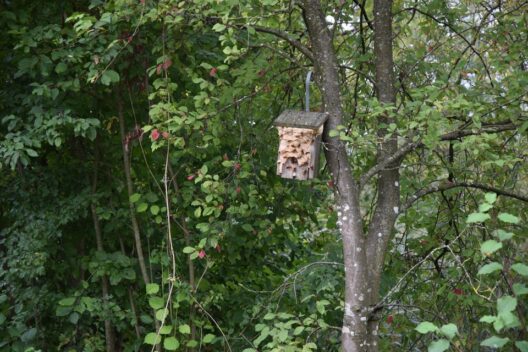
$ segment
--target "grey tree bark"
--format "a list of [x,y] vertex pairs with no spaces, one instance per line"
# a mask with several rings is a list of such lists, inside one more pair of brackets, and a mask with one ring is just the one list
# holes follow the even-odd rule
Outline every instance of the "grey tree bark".
[[[377,182],[378,192],[377,204],[372,221],[365,232],[361,216],[359,199],[360,191],[358,183],[353,176],[344,144],[336,137],[330,137],[329,132],[344,124],[339,82],[338,63],[332,41],[332,37],[319,0],[303,0],[304,19],[309,35],[317,82],[322,94],[325,111],[329,114],[324,133],[325,154],[335,187],[336,207],[338,211],[338,222],[343,244],[345,272],[345,309],[342,328],[342,347],[344,352],[370,352],[378,350],[378,314],[372,311],[379,299],[380,280],[384,257],[392,229],[399,211],[399,200],[400,196],[398,164],[399,160],[394,161],[381,171]],[[391,0],[374,0],[374,42],[377,97],[382,104],[392,104],[396,101],[393,80],[392,28]],[[377,162],[382,162],[397,151],[397,141],[396,136],[386,139],[386,130],[380,128],[378,133],[380,141],[377,153]],[[380,123],[391,123],[391,117],[387,114],[380,118]]]

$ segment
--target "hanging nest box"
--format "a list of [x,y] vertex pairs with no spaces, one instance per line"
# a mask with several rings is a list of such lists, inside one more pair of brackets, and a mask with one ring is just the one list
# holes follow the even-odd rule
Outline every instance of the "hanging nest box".
[[313,112],[309,112],[309,87],[311,76],[311,72],[309,72],[306,81],[306,111],[302,111],[286,110],[274,121],[274,125],[278,130],[280,140],[279,145],[277,165],[277,174],[283,178],[303,180],[311,179],[317,176],[319,165],[319,159],[320,147],[324,124],[328,116],[326,113]]

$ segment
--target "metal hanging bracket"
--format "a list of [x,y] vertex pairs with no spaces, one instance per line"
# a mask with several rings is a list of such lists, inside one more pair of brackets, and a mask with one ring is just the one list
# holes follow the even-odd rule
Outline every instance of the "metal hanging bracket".
[[312,74],[312,70],[308,71],[305,82],[305,111],[308,112],[310,111],[310,86]]

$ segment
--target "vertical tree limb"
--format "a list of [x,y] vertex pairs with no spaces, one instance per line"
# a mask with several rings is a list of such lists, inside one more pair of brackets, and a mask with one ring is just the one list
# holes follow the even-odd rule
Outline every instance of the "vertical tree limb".
[[342,347],[345,352],[367,351],[367,322],[368,309],[367,305],[366,258],[366,241],[363,231],[360,211],[358,187],[353,177],[344,144],[336,137],[331,137],[329,132],[344,124],[339,82],[338,64],[330,32],[325,20],[325,16],[318,0],[304,0],[304,18],[308,31],[311,43],[317,80],[323,97],[325,110],[329,115],[324,131],[325,154],[335,187],[335,194],[337,203],[339,228],[342,236],[345,271],[345,310],[342,329]]
[[[368,266],[370,305],[375,306],[379,299],[379,291],[384,258],[392,230],[399,212],[400,197],[399,174],[399,160],[396,160],[380,172],[377,184],[377,190],[378,196],[377,203],[368,232],[368,255],[369,261]],[[392,0],[374,0],[374,44],[376,92],[379,102],[387,107],[396,105],[396,95],[394,85],[394,68],[392,42]],[[384,128],[378,128],[378,136],[379,142],[377,152],[377,161],[381,162],[397,152],[397,136],[386,137],[388,131]],[[371,314],[369,321],[370,338],[369,343],[369,351],[378,351],[378,328],[379,322],[376,314]],[[379,118],[379,124],[387,125],[395,121],[390,115],[390,110]]]
[[147,269],[143,253],[143,249],[141,240],[141,236],[138,223],[135,212],[134,204],[130,201],[130,197],[134,194],[131,172],[129,146],[126,142],[125,123],[124,119],[123,104],[120,96],[118,94],[117,98],[118,116],[120,128],[120,133],[122,144],[123,159],[126,185],[127,189],[130,218],[133,230],[137,256],[142,277],[145,285],[151,282]]
[[[189,284],[194,294],[196,290],[195,273],[194,264],[192,260],[188,254],[187,259],[189,280]],[[184,217],[182,216],[178,225],[180,226],[183,232],[186,246],[191,246],[191,234],[188,228]],[[189,315],[190,315],[191,339],[195,339],[197,334],[196,329],[194,322],[195,313],[196,311],[194,305],[191,304]],[[168,166],[168,170],[171,178],[171,182],[173,186],[175,192],[177,196],[180,194],[180,189],[173,170],[169,162]]]
[[[140,231],[135,211],[134,205],[130,199],[130,198],[134,192],[131,174],[130,157],[130,152],[125,133],[125,124],[123,108],[123,104],[121,96],[117,93],[117,98],[118,116],[120,128],[120,133],[122,145],[124,167],[127,190],[130,218],[133,230],[137,257],[144,284],[146,285],[150,283],[150,279],[144,257]],[[156,331],[159,331],[160,324],[156,317],[154,311],[154,319]],[[158,343],[155,348],[159,351],[161,351],[161,347]]]
[[[97,213],[95,199],[92,199],[90,206],[92,218],[93,221],[95,234],[97,251],[104,252],[101,227]],[[105,329],[106,352],[115,352],[116,339],[114,330],[110,319],[107,316],[104,321]],[[99,148],[98,147],[98,137],[96,140],[95,147],[94,171],[92,182],[92,196],[94,196],[97,190],[98,176]],[[102,292],[102,297],[105,307],[105,314],[109,314],[107,309],[109,293],[109,283],[107,275],[103,275],[101,280]]]

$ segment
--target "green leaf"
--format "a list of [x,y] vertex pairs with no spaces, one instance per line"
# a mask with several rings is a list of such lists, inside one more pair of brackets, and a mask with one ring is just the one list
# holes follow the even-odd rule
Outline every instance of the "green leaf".
[[496,321],[497,317],[488,315],[481,317],[479,321],[480,322],[490,323],[494,323]]
[[495,202],[497,198],[497,194],[493,193],[486,193],[485,195],[485,199],[489,204],[493,204]]
[[162,308],[165,304],[165,300],[161,297],[157,296],[154,296],[149,298],[149,303],[150,307],[154,309],[158,309]]
[[177,350],[180,346],[180,344],[178,340],[174,337],[166,337],[163,344],[164,349],[168,350],[169,351],[173,351]]
[[80,315],[76,312],[72,312],[74,313],[70,314],[69,319],[68,319],[72,324],[76,325],[80,317]]
[[322,315],[324,315],[326,312],[325,306],[329,304],[330,303],[326,300],[320,300],[322,301],[317,301],[316,304],[317,311]]
[[295,336],[299,335],[304,331],[304,327],[303,326],[300,326],[296,327],[293,333]]
[[528,294],[528,287],[527,287],[523,284],[519,283],[515,283],[514,285],[513,283],[513,291],[516,296],[520,296],[523,295]]
[[101,82],[103,85],[107,85],[107,86],[111,84],[119,81],[119,75],[116,71],[109,69],[105,71],[104,71],[101,77]]
[[262,318],[265,320],[271,320],[275,318],[275,314],[273,313],[268,313]]
[[202,342],[205,344],[211,343],[215,338],[216,336],[212,334],[207,334],[203,337]]
[[422,322],[414,329],[417,331],[422,334],[426,334],[432,332],[436,332],[438,329],[436,325],[430,322]]
[[169,312],[167,308],[163,308],[156,311],[155,316],[158,321],[164,321],[168,315]]
[[507,232],[501,229],[500,229],[496,232],[495,236],[498,237],[500,241],[504,241],[513,238],[514,234],[511,232]]
[[190,334],[191,332],[190,326],[186,324],[184,324],[179,326],[179,332],[183,334]]
[[30,328],[30,329],[24,332],[20,337],[20,338],[22,342],[27,343],[31,341],[36,337],[37,333],[37,329],[35,328]]
[[160,207],[156,205],[152,205],[150,208],[150,211],[152,215],[157,215],[159,213],[160,209]]
[[493,253],[502,248],[502,243],[498,242],[494,240],[489,240],[482,243],[482,244],[480,249],[482,254],[485,256],[489,256]]
[[504,313],[499,313],[499,317],[504,324],[505,328],[514,328],[520,326],[520,322],[516,315],[512,312],[502,312]]
[[56,310],[56,316],[61,317],[67,316],[72,310],[72,307],[66,307],[58,306]]
[[151,294],[155,294],[159,292],[160,286],[158,284],[154,283],[150,283],[146,285],[146,293],[150,295]]
[[522,263],[516,263],[511,266],[511,269],[515,271],[517,273],[523,276],[528,276],[528,266]]
[[196,251],[195,248],[191,247],[186,247],[183,249],[183,253],[188,254],[192,253]]
[[440,333],[449,338],[450,340],[453,339],[458,332],[457,326],[454,324],[450,323],[450,324],[443,325],[440,329]]
[[504,222],[508,223],[515,224],[519,223],[519,218],[515,216],[508,213],[501,213],[498,215],[498,219]]
[[37,157],[38,155],[38,154],[35,150],[31,149],[26,149],[26,153],[31,157]]
[[190,340],[186,343],[186,347],[193,348],[197,347],[198,345],[198,341],[194,340]]
[[439,339],[441,340],[433,341],[428,347],[428,352],[441,352],[445,351],[449,348],[450,344],[448,340],[443,339]]
[[212,28],[213,30],[217,32],[221,32],[225,30],[226,28],[226,26],[224,24],[220,23],[216,23]]
[[148,204],[146,203],[140,203],[137,207],[137,209],[136,209],[138,213],[145,212],[147,210],[148,206]]
[[67,69],[67,65],[65,63],[61,62],[57,64],[55,68],[55,72],[58,74],[60,74],[66,71]]
[[281,342],[285,342],[287,340],[288,336],[288,331],[286,330],[281,330],[278,335],[278,340]]
[[485,275],[490,274],[497,271],[502,270],[503,268],[502,264],[496,262],[492,262],[481,267],[478,272],[477,275]]
[[494,321],[493,326],[496,332],[500,332],[504,327],[504,322],[499,318],[498,318]]
[[502,347],[510,341],[509,338],[502,338],[495,336],[493,336],[481,342],[481,346],[496,348],[498,348]]
[[130,202],[134,203],[138,201],[140,199],[141,195],[142,194],[136,193],[135,193],[130,196]]
[[469,215],[466,221],[466,223],[476,223],[483,222],[489,219],[490,219],[490,215],[483,213],[473,213]]
[[151,324],[153,321],[152,317],[148,315],[144,314],[143,314],[139,317],[141,321],[142,322],[146,324]]
[[160,334],[162,335],[166,335],[171,333],[172,329],[172,325],[164,325],[159,331]]
[[484,203],[479,206],[479,211],[480,213],[484,213],[488,211],[492,208],[494,207],[492,205],[487,203]]
[[528,352],[528,342],[526,341],[517,341],[516,340],[515,345],[521,352]]
[[517,303],[517,299],[511,296],[503,296],[497,300],[497,309],[499,313],[507,312],[511,312],[516,309]]
[[154,345],[159,344],[161,341],[161,336],[160,336],[155,333],[149,333],[145,336],[144,341],[145,344]]
[[75,303],[76,299],[76,297],[68,297],[59,301],[58,304],[62,306],[71,306]]
[[0,313],[0,326],[3,325],[6,320],[6,316],[2,313]]

